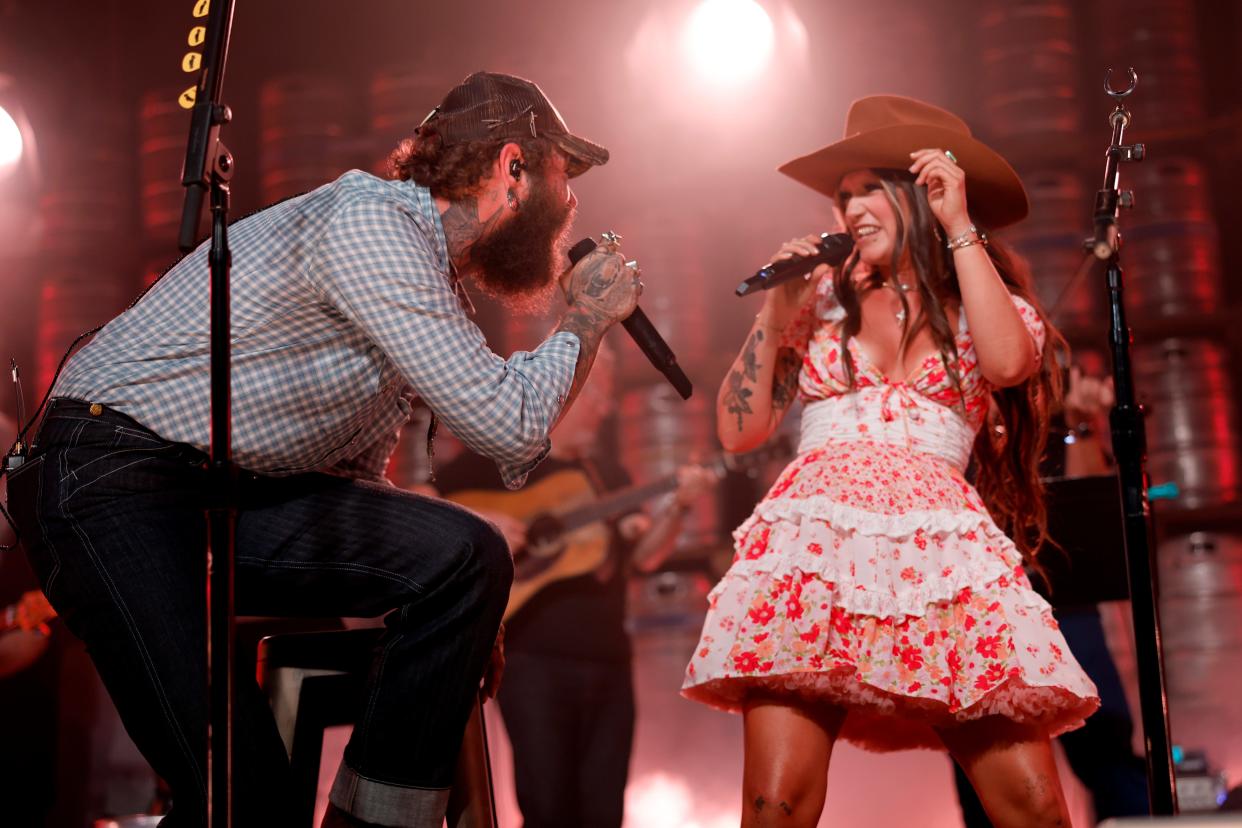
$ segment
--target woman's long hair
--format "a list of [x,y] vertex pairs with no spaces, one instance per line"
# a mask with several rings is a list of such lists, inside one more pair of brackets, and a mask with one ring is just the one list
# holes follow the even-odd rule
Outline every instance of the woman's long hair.
[[[976,486],[993,519],[1014,541],[1025,562],[1034,564],[1036,551],[1048,540],[1043,486],[1038,471],[1046,443],[1050,411],[1060,406],[1061,376],[1056,355],[1067,348],[1064,338],[1048,319],[1030,290],[1027,268],[1000,243],[990,238],[986,251],[1010,293],[1028,301],[1044,321],[1046,337],[1038,371],[1021,384],[994,391],[984,425],[976,439],[973,452]],[[897,219],[897,240],[893,248],[887,281],[900,299],[904,312],[901,346],[903,354],[918,331],[929,328],[943,364],[954,384],[961,389],[955,333],[943,306],[950,301],[960,303],[961,293],[953,262],[923,189],[914,186],[914,176],[902,170],[875,170]],[[846,314],[841,331],[842,364],[851,388],[855,383],[855,368],[847,345],[858,332],[861,324],[860,287],[863,291],[882,286],[878,274],[870,283],[856,284],[852,275],[860,260],[854,253],[834,275],[835,293]],[[913,319],[899,279],[899,266],[907,251],[916,276],[922,311]]]

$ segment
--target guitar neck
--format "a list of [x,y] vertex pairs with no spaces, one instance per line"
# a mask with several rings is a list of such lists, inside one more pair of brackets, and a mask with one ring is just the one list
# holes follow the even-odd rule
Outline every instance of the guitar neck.
[[[623,489],[560,516],[560,520],[566,532],[600,521],[607,520],[632,510],[648,500],[678,488],[678,474],[671,474],[648,483]],[[703,464],[721,478],[729,468],[747,468],[765,462],[775,456],[784,456],[791,453],[788,437],[781,437],[768,447],[729,459],[724,455],[718,455]]]
[[606,520],[625,513],[634,509],[646,501],[659,495],[674,490],[677,485],[677,475],[670,475],[645,484],[624,489],[595,502],[571,511],[559,518],[564,526],[564,531],[571,531],[596,522]]

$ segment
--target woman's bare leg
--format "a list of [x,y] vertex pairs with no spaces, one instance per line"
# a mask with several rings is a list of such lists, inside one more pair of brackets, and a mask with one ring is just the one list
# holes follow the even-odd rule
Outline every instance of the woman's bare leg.
[[758,696],[748,699],[744,707],[744,764],[742,828],[765,828],[770,825],[785,828],[814,828],[823,809],[830,754],[845,717],[845,710],[784,697]]
[[1071,822],[1059,779],[1050,739],[1001,717],[987,718],[938,731],[947,748],[966,773],[977,793],[995,828],[1069,828]]

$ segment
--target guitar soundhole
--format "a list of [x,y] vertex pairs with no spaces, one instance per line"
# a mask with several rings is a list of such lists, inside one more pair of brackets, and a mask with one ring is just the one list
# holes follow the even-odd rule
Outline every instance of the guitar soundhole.
[[561,540],[563,526],[560,520],[552,515],[540,515],[529,523],[526,536],[526,544],[515,553],[515,577],[519,579],[532,577],[539,574],[555,563],[565,548]]

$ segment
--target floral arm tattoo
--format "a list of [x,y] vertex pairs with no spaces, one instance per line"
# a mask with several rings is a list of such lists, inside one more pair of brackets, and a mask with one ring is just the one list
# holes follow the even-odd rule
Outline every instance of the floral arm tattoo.
[[795,400],[798,388],[799,375],[802,361],[795,349],[784,347],[778,351],[773,379],[772,392],[772,403],[779,410],[784,410]]
[[737,418],[738,432],[743,431],[744,416],[755,413],[748,402],[754,393],[753,389],[746,387],[745,382],[757,383],[759,366],[756,353],[758,346],[764,338],[763,330],[755,330],[747,341],[740,356],[741,368],[733,370],[727,378],[727,387],[722,400],[726,410]]

